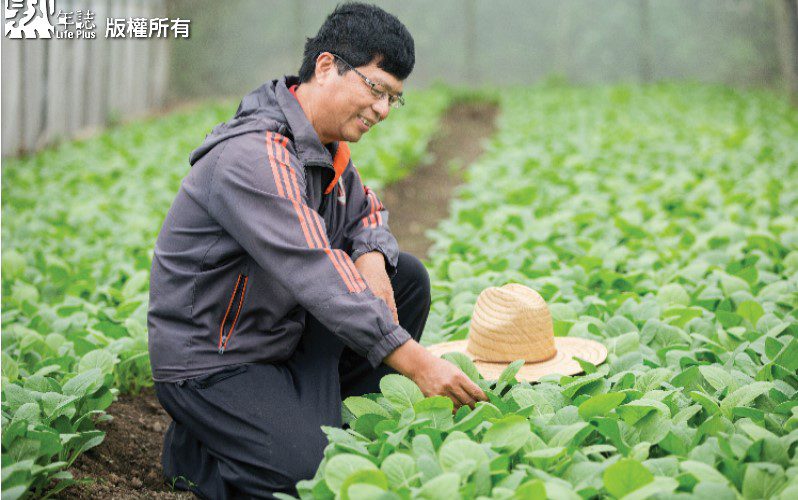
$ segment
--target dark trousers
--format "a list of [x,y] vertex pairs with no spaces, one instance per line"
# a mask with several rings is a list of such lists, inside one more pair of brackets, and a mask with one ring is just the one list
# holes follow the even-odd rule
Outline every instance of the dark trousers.
[[[155,383],[157,397],[173,420],[165,435],[162,462],[167,483],[179,489],[189,489],[202,498],[273,498],[273,492],[296,494],[295,485],[299,480],[313,478],[327,442],[320,426],[341,426],[341,398],[379,391],[379,379],[394,370],[383,364],[374,370],[366,360],[347,348],[312,316],[308,315],[305,330],[296,350],[290,359],[282,363],[234,365],[213,373],[174,383]],[[400,323],[416,340],[420,339],[430,309],[430,292],[429,277],[422,263],[410,254],[401,253],[396,274],[392,280]]]

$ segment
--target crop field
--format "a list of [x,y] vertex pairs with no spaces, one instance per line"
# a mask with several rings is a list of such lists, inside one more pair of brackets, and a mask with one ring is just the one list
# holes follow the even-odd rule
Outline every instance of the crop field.
[[[27,158],[3,161],[2,293],[2,498],[19,498],[29,492],[36,497],[47,491],[51,496],[74,483],[67,469],[81,453],[101,443],[105,434],[95,427],[119,391],[134,392],[152,384],[147,348],[146,319],[151,252],[157,233],[188,166],[188,155],[214,125],[231,117],[238,103],[227,101],[111,129],[92,139],[67,143]],[[391,134],[378,128],[353,149],[369,160],[358,167],[366,182],[398,179],[422,160],[428,140],[449,100],[449,92],[440,88],[413,95],[406,109],[392,115]]]
[[[381,393],[344,401],[346,429],[325,429],[330,441],[315,478],[297,485],[301,498],[383,499],[694,498],[798,498],[798,112],[771,94],[692,85],[661,85],[648,87],[576,88],[549,86],[502,91],[499,129],[452,202],[451,215],[430,233],[435,243],[428,262],[433,284],[433,304],[423,341],[427,344],[465,338],[474,302],[483,288],[516,281],[538,290],[550,305],[556,335],[585,337],[605,343],[611,354],[602,366],[583,363],[584,374],[571,377],[550,376],[533,385],[515,380],[516,362],[496,381],[483,380],[463,355],[446,355],[487,391],[490,401],[454,412],[451,399],[424,396],[411,380],[395,374],[383,378]],[[187,156],[212,126],[233,114],[235,102],[224,102],[114,128],[96,137],[3,163],[2,338],[2,497],[51,496],[74,483],[67,467],[105,437],[96,425],[119,392],[135,392],[152,383],[146,344],[147,285],[153,241],[187,167]],[[356,164],[370,186],[392,183],[424,159],[427,143],[454,94],[444,88],[413,95],[406,107],[352,148]]]
[[425,398],[410,380],[395,374],[382,379],[382,395],[345,400],[350,430],[326,429],[330,442],[315,479],[299,484],[302,498],[492,498],[497,499],[578,498],[798,498],[798,376],[798,123],[794,109],[766,95],[739,93],[719,88],[662,85],[650,88],[538,89],[503,93],[499,130],[483,158],[468,170],[469,179],[454,203],[451,217],[439,225],[430,264],[434,288],[433,309],[425,334],[427,343],[464,338],[477,292],[488,286],[517,281],[539,290],[550,305],[557,334],[601,340],[611,353],[603,366],[584,365],[585,375],[572,377],[549,376],[536,385],[516,382],[514,364],[494,383],[481,380],[470,361],[462,355],[448,357],[486,390],[491,401],[452,413],[452,401],[441,397]]

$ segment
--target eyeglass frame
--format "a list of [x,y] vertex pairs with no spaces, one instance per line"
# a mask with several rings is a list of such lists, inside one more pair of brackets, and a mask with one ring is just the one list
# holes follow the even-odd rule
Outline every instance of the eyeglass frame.
[[405,98],[400,94],[393,94],[389,92],[378,89],[377,86],[384,86],[381,84],[373,81],[365,75],[363,74],[345,60],[336,54],[329,53],[335,58],[342,62],[365,82],[370,88],[373,96],[381,100],[387,95],[389,106],[395,109],[398,109],[405,105]]

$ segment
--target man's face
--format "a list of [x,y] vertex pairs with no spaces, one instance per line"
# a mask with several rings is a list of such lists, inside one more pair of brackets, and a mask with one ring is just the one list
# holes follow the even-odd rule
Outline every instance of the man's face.
[[[328,108],[329,120],[325,120],[329,127],[328,133],[331,137],[349,142],[356,142],[377,123],[387,118],[391,108],[387,96],[382,98],[375,96],[370,86],[355,71],[349,70],[342,75],[334,74],[330,79]],[[398,94],[402,92],[403,82],[378,67],[377,62],[373,61],[368,65],[355,68],[371,81],[378,84],[377,90],[391,94]]]

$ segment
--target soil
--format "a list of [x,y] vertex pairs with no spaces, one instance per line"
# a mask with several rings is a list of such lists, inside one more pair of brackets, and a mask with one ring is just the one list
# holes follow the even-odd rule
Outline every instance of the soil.
[[389,212],[389,227],[397,239],[402,250],[424,259],[431,243],[425,235],[426,230],[436,227],[439,221],[447,217],[450,199],[454,190],[462,181],[462,174],[465,167],[476,159],[482,151],[482,141],[494,133],[497,107],[489,103],[454,104],[443,117],[441,131],[431,142],[428,149],[432,161],[415,170],[412,174],[385,188],[378,194]]
[[[182,499],[193,498],[192,494],[175,490],[163,482],[160,461],[163,435],[170,422],[170,418],[161,407],[151,387],[136,395],[122,395],[106,412],[113,417],[111,421],[99,424],[99,428],[107,433],[103,443],[83,454],[70,470],[76,479],[85,481],[62,492],[58,497],[71,500],[118,498],[133,499]],[[454,104],[443,118],[441,132],[429,143],[430,161],[407,177],[381,190],[380,198],[390,211],[390,227],[402,250],[424,259],[431,243],[423,234],[447,216],[449,203],[453,191],[460,182],[463,168],[476,159],[481,152],[482,139],[492,136],[497,111],[496,106],[484,103]],[[454,164],[459,168],[449,168]]]

